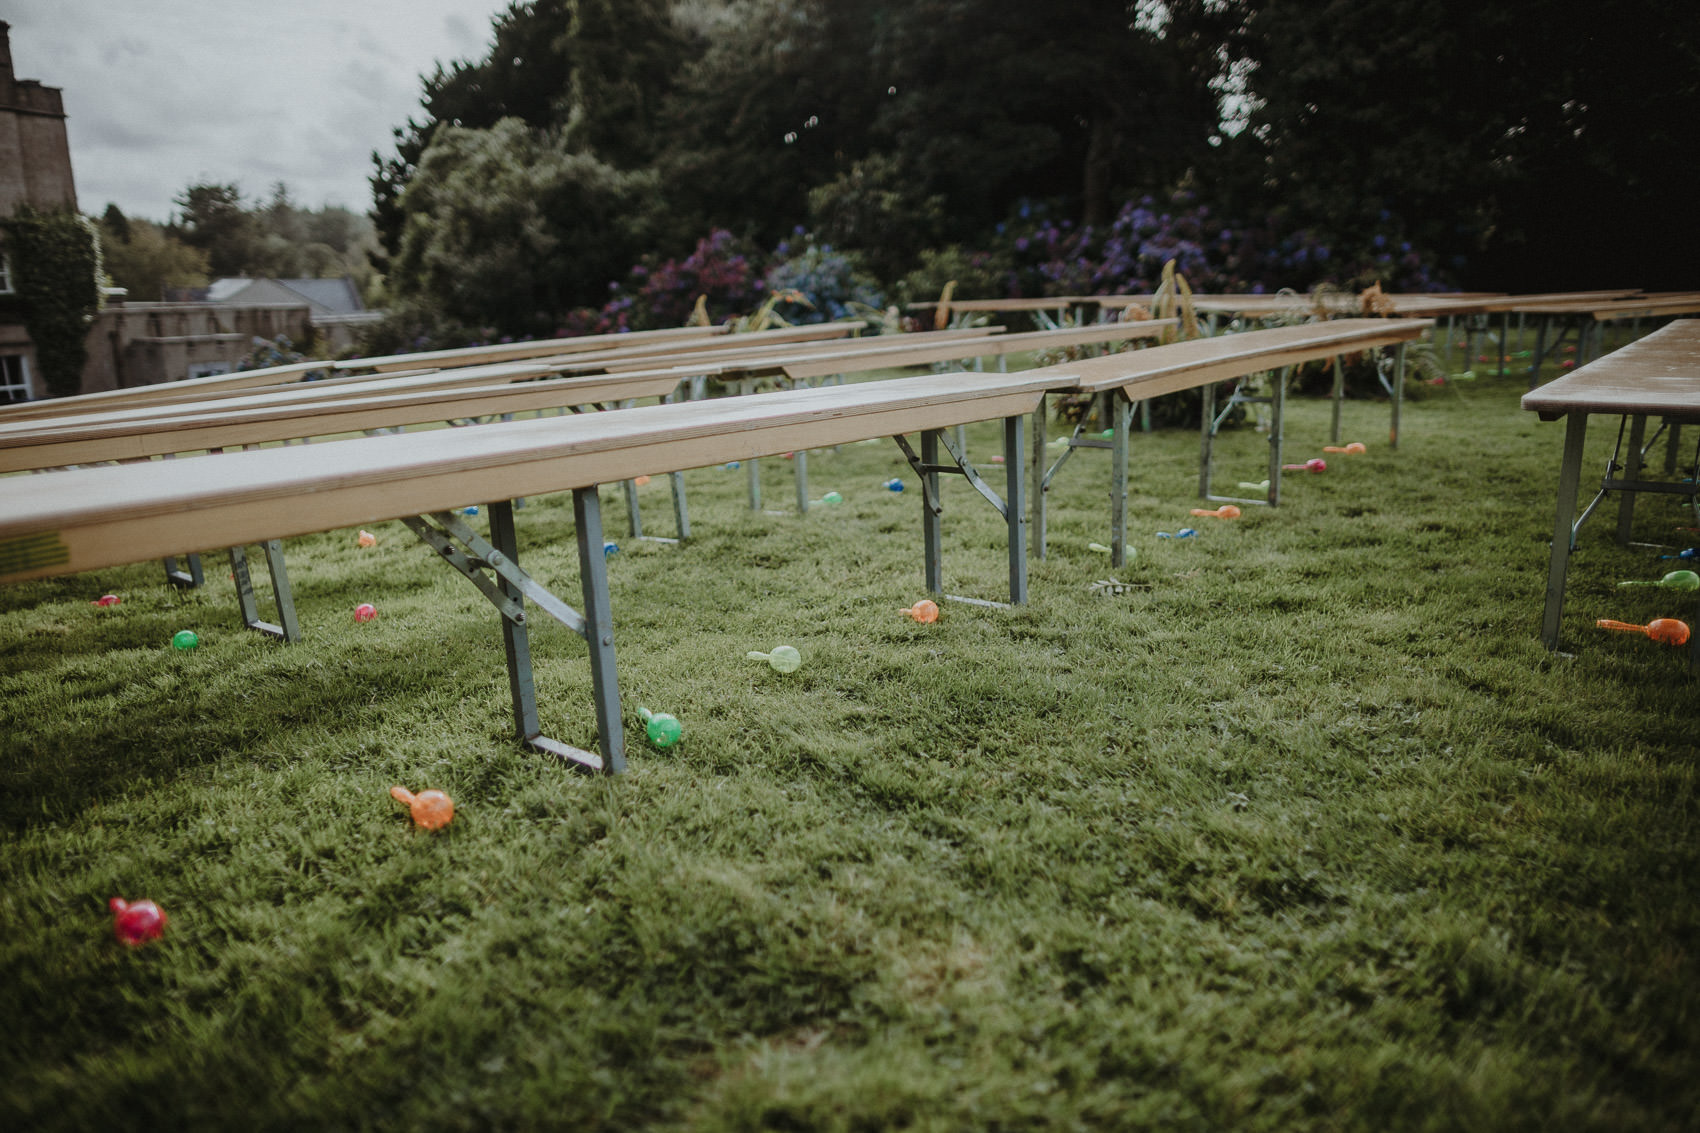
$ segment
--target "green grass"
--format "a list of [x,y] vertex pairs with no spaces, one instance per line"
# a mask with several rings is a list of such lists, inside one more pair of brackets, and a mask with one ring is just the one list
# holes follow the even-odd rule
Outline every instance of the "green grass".
[[[1537,640],[1562,430],[1518,409],[1519,381],[1482,380],[1408,405],[1401,449],[1386,448],[1386,404],[1349,403],[1346,435],[1371,451],[1289,479],[1283,505],[1230,522],[1195,520],[1196,432],[1134,438],[1131,590],[1104,597],[1108,469],[1102,453],[1078,453],[1052,491],[1049,558],[1033,563],[1031,605],[1010,611],[949,604],[932,627],[896,615],[923,594],[915,479],[888,442],[813,454],[813,495],[838,489],[847,503],[801,516],[750,512],[741,471],[688,473],[695,538],[678,548],[626,540],[619,492],[605,492],[620,682],[633,770],[615,782],[575,774],[514,744],[495,612],[396,522],[365,552],[345,530],[286,544],[306,641],[287,648],[240,629],[220,555],[202,592],[177,593],[150,564],[0,589],[0,924],[0,1124],[7,1128],[1154,1129],[1680,1129],[1700,1112],[1695,675],[1681,651],[1591,629],[1594,617],[1697,619],[1694,596],[1615,586],[1674,566],[1610,541],[1611,516],[1588,527],[1572,569],[1563,655]],[[1004,596],[1003,532],[997,516],[958,480],[946,484],[945,588],[988,599]],[[546,731],[581,747],[596,741],[582,642],[538,618],[532,638]],[[576,605],[570,497],[543,497],[517,512],[526,567]],[[164,940],[130,951],[111,938],[111,896],[157,900],[172,919]],[[459,813],[440,834],[417,833],[386,792],[393,783],[448,790]],[[1639,502],[1637,541],[1687,546],[1693,514],[1651,496]],[[1264,439],[1245,429],[1219,444],[1221,482],[1262,478]],[[1291,405],[1287,453],[1301,461],[1326,441],[1326,403]],[[678,715],[686,737],[665,753],[643,745],[638,705]],[[743,658],[784,641],[806,658],[790,677]],[[768,460],[768,506],[790,511],[788,464]],[[664,479],[643,489],[648,527],[668,533]],[[1586,468],[1603,468],[1612,429],[1595,425]],[[995,426],[970,431],[975,455],[995,452]],[[192,654],[168,645],[187,626],[204,640]],[[1192,524],[1201,537],[1174,543],[1152,533]],[[376,623],[352,622],[359,601],[378,604]]]

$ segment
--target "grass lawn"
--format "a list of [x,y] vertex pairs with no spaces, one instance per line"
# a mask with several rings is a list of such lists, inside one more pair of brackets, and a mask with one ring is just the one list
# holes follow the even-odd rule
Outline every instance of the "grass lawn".
[[[1683,565],[1610,541],[1616,511],[1586,527],[1571,574],[1563,654],[1537,640],[1563,428],[1518,409],[1521,379],[1478,379],[1407,404],[1401,448],[1388,450],[1386,403],[1349,402],[1346,435],[1370,449],[1286,481],[1283,506],[1227,521],[1194,518],[1198,439],[1190,429],[1134,437],[1131,563],[1120,594],[1092,591],[1109,571],[1106,454],[1077,453],[1051,491],[1049,558],[1033,562],[1031,605],[1009,611],[948,603],[933,626],[898,616],[922,592],[919,491],[889,441],[812,455],[812,488],[846,500],[796,517],[785,461],[765,460],[767,513],[748,510],[742,470],[687,474],[695,537],[680,547],[627,541],[620,492],[604,492],[620,681],[633,770],[618,781],[579,775],[515,745],[496,613],[398,522],[369,550],[345,530],[286,543],[305,642],[287,647],[241,629],[220,554],[202,592],[176,592],[150,564],[0,589],[0,1020],[0,1127],[254,1129],[1682,1129],[1700,1115],[1700,1002],[1696,689],[1686,652],[1592,628],[1594,617],[1699,619],[1695,595],[1615,586]],[[1002,522],[960,479],[946,482],[945,588],[985,599],[1005,596]],[[538,617],[532,637],[545,731],[579,747],[596,741],[582,641]],[[570,496],[534,498],[517,514],[526,569],[577,604]],[[154,899],[171,918],[163,939],[135,950],[114,941],[108,899]],[[1679,548],[1700,542],[1691,510],[1648,496],[1638,503],[1636,540]],[[1242,428],[1218,443],[1218,484],[1263,478],[1265,438]],[[414,830],[391,785],[447,790],[459,811],[442,832]],[[1289,403],[1288,459],[1319,455],[1329,406]],[[677,715],[685,738],[665,752],[644,745],[639,706]],[[664,476],[642,489],[649,530],[670,533]],[[790,676],[744,657],[782,642],[804,655]],[[1603,469],[1613,429],[1595,425],[1586,468]],[[997,452],[991,424],[969,431],[972,454]],[[170,648],[183,627],[202,635],[193,653]]]

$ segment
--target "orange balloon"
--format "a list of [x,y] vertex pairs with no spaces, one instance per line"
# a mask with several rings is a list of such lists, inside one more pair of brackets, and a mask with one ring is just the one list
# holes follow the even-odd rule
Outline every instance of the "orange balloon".
[[1655,619],[1646,626],[1603,618],[1596,621],[1597,628],[1643,633],[1656,643],[1678,646],[1685,644],[1690,639],[1690,627],[1680,619],[1666,618]]
[[1212,510],[1197,508],[1191,509],[1190,514],[1194,516],[1230,519],[1241,517],[1242,512],[1238,506],[1231,504],[1226,504],[1217,509]]
[[924,624],[935,622],[939,615],[939,608],[932,600],[924,599],[919,601],[912,607],[898,611],[902,614],[911,617],[914,621]]
[[415,795],[399,785],[391,788],[391,796],[408,805],[415,824],[424,829],[435,830],[447,825],[453,817],[454,807],[452,799],[440,790],[425,790]]

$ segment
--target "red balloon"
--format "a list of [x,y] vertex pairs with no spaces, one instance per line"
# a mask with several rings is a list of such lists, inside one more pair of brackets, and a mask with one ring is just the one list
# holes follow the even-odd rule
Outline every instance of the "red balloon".
[[110,900],[110,907],[114,913],[114,932],[120,942],[133,947],[157,939],[162,935],[167,923],[166,915],[154,902],[144,900],[131,903],[115,897]]

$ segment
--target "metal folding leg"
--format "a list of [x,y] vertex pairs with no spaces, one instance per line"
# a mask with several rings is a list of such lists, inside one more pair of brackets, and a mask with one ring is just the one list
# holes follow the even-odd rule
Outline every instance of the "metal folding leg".
[[[489,505],[491,538],[482,539],[452,511],[407,518],[402,520],[446,561],[468,578],[501,614],[516,734],[530,748],[554,756],[579,769],[620,774],[626,767],[614,657],[614,648],[598,490],[595,486],[574,490],[577,538],[585,612],[579,614],[519,568],[511,501]],[[602,755],[575,748],[543,735],[538,715],[525,603],[526,599],[585,639],[589,647],[593,692]]]
[[[1199,495],[1206,500],[1275,507],[1279,502],[1284,434],[1284,410],[1286,387],[1291,367],[1273,372],[1271,393],[1267,395],[1250,395],[1243,392],[1247,377],[1238,380],[1226,406],[1217,413],[1214,383],[1202,386],[1201,439]],[[1214,441],[1221,426],[1236,407],[1243,404],[1268,404],[1271,408],[1268,467],[1268,486],[1265,499],[1256,499],[1216,494],[1212,492]]]
[[623,481],[623,491],[627,507],[629,535],[633,541],[644,540],[653,542],[676,543],[690,536],[688,509],[682,472],[668,473],[676,533],[675,538],[644,534],[637,484],[632,480]]
[[[1059,470],[1078,449],[1095,449],[1114,450],[1118,442],[1113,424],[1111,441],[1085,435],[1092,412],[1083,412],[1070,436],[1063,441],[1063,452],[1047,467],[1045,462],[1048,455],[1045,443],[1044,404],[1042,400],[1034,415],[1034,438],[1032,454],[1032,501],[1031,508],[1034,550],[1037,558],[1046,558],[1046,497],[1050,486]],[[1120,411],[1116,406],[1130,404],[1115,391],[1104,395],[1101,420],[1115,422]],[[1124,436],[1119,439],[1124,451],[1124,457],[1117,460],[1125,475],[1125,450],[1127,442]],[[1112,551],[1112,561],[1123,552]],[[1112,489],[1112,511],[1116,493]]]
[[[921,432],[919,455],[902,434],[892,437],[916,473],[922,489],[924,562],[924,577],[927,590],[951,601],[991,607],[1025,604],[1028,599],[1026,466],[1023,459],[1027,421],[1025,414],[1004,419],[1004,440],[1007,499],[1001,497],[977,473],[963,451],[944,429],[926,430]],[[944,593],[942,576],[942,547],[940,473],[961,474],[1004,518],[1007,526],[1010,603],[1002,603]],[[939,463],[939,445],[948,451],[953,463]]]
[[1560,625],[1569,556],[1573,546],[1575,528],[1573,524],[1580,480],[1580,471],[1588,420],[1587,413],[1578,412],[1567,415],[1565,441],[1560,474],[1542,626],[1542,639],[1548,650],[1557,650],[1559,643]]
[[200,587],[204,581],[203,568],[198,554],[191,554],[184,556],[184,566],[180,568],[175,557],[167,557],[162,562],[167,582],[182,589],[191,589]]
[[274,600],[278,613],[278,623],[264,622],[259,615],[257,599],[252,584],[245,546],[229,547],[229,555],[243,621],[246,627],[281,639],[292,644],[301,638],[281,542],[275,539],[264,542],[263,547],[273,587]]

